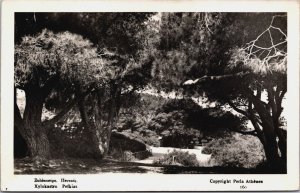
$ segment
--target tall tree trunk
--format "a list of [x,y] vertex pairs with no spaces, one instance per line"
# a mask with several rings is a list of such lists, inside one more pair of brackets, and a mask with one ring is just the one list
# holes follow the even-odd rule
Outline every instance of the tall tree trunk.
[[[115,119],[116,119],[118,115],[116,114],[118,113],[117,110],[119,111],[119,109],[117,109],[117,101],[118,99],[120,100],[119,96],[120,98],[121,92],[121,90],[119,93],[119,89],[122,89],[116,84],[112,84],[111,86],[111,90],[110,94],[111,100],[109,112],[107,125],[106,128],[106,136],[108,141],[107,142],[107,150],[108,152],[110,143],[111,135],[114,125]],[[121,102],[119,101],[120,104],[118,105],[121,105]],[[118,92],[120,95],[118,96]]]
[[105,136],[105,132],[102,131],[103,129],[101,122],[97,116],[95,116],[96,112],[99,116],[99,105],[95,104],[94,107],[95,112],[91,112],[91,117],[95,117],[95,122],[91,119],[90,119],[86,108],[85,99],[83,99],[78,102],[80,114],[81,114],[82,121],[86,128],[89,136],[91,140],[91,145],[93,149],[95,159],[102,159],[106,154],[108,150],[107,139]]
[[265,123],[263,123],[262,131],[256,133],[261,142],[263,146],[267,162],[271,170],[275,172],[279,170],[282,171],[284,168],[284,166],[282,162],[278,153],[278,144],[276,140],[276,135],[275,130],[272,126]]
[[103,157],[105,157],[107,154],[109,150],[110,140],[110,127],[108,127],[103,124],[102,123],[102,100],[104,92],[104,90],[99,90],[96,94],[95,106],[94,111],[95,123],[97,130],[96,134],[98,139],[99,139],[99,144],[101,145],[103,153]]
[[118,119],[120,110],[121,108],[121,104],[122,106],[121,101],[121,93],[122,89],[119,87],[118,87],[115,92],[116,92],[115,101],[116,105],[115,109],[115,113],[116,119]]
[[31,92],[26,92],[26,105],[23,118],[23,122],[24,124],[22,129],[24,130],[24,138],[27,144],[29,151],[29,155],[34,159],[45,161],[50,158],[50,150],[49,141],[47,135],[46,129],[42,126],[41,119],[43,104],[44,100],[43,95],[38,93],[39,92],[35,92],[29,91]]
[[101,159],[106,156],[109,150],[110,141],[112,129],[114,124],[114,119],[116,116],[116,110],[117,106],[116,101],[117,97],[117,93],[120,93],[116,84],[112,84],[110,93],[109,98],[110,96],[110,103],[109,110],[107,118],[107,124],[102,123],[102,100],[104,91],[100,89],[94,94],[93,99],[92,111],[88,113],[87,107],[86,109],[85,99],[83,99],[78,102],[80,114],[81,114],[82,121],[86,128],[90,137],[94,153],[94,157],[97,159]]
[[279,162],[280,156],[279,158],[278,149],[278,145],[276,140],[276,136],[275,133],[272,132],[270,128],[264,128],[265,142],[265,143],[264,147],[267,160],[271,167],[277,167],[277,165]]
[[278,143],[276,139],[277,135],[273,124],[272,119],[265,119],[263,120],[262,121],[263,141],[264,141],[263,144],[267,161],[269,166],[271,170],[275,172],[284,170],[284,164],[281,159],[279,155],[279,151]]
[[[283,133],[279,125],[280,122],[279,119],[283,109],[281,106],[283,96],[286,91],[286,89],[283,89],[282,92],[279,88],[275,89],[272,85],[267,85],[268,100],[271,108],[273,124],[275,132],[278,138],[278,144],[281,154],[281,156],[282,160],[286,161],[286,153],[287,149],[286,144],[286,137]],[[281,91],[281,95],[280,94]]]

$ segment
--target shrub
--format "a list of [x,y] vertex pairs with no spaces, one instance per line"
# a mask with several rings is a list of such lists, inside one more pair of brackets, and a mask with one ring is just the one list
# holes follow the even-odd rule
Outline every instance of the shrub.
[[163,157],[156,160],[154,160],[154,164],[159,165],[174,165],[191,166],[198,166],[199,164],[198,160],[197,159],[195,154],[190,154],[187,152],[178,151],[174,150],[174,151],[170,153],[163,156]]
[[153,131],[141,128],[140,128],[135,131],[128,130],[124,130],[120,132],[118,133],[120,133],[127,136],[131,138],[142,142],[148,145],[158,147],[160,146],[159,136]]
[[127,162],[125,161],[132,161],[136,160],[136,159],[132,152],[130,151],[124,151],[120,149],[112,149],[109,153],[109,157],[110,157],[115,160]]
[[264,161],[265,157],[262,145],[258,139],[252,136],[245,136],[238,134],[230,137],[228,136],[224,138],[220,138],[212,140],[203,150],[202,153],[208,154],[212,154],[212,157],[208,165],[214,166],[235,167],[254,168],[260,164]]
[[89,137],[88,133],[81,124],[82,123],[73,123],[69,125],[65,124],[57,124],[53,127],[48,129],[48,135],[50,144],[51,152],[52,157],[56,158],[69,157],[86,158],[90,158],[94,157],[94,153],[90,143]]
[[122,157],[120,161],[132,161],[136,160],[136,159],[132,152],[128,151],[124,151]]
[[212,154],[212,150],[213,152],[212,148],[208,147],[205,147],[202,151],[203,154]]

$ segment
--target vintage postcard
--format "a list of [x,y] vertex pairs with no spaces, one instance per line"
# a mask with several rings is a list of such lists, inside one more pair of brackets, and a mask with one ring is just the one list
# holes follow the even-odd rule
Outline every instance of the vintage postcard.
[[3,0],[1,10],[1,191],[286,191],[299,189],[299,1],[176,1],[143,0],[103,1],[40,1]]

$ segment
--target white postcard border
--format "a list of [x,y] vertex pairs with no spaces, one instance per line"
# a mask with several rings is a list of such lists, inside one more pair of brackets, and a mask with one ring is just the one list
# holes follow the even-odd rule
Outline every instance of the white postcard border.
[[[40,0],[30,1],[15,1],[7,0],[2,2],[1,21],[1,191],[50,191],[46,189],[34,189],[34,178],[54,179],[59,182],[62,178],[75,179],[78,188],[72,191],[106,191],[110,190],[119,191],[203,191],[266,190],[268,191],[277,190],[295,190],[299,189],[299,2],[295,0],[293,1],[237,1],[197,1],[193,0],[187,1],[138,0],[100,1],[81,1],[77,0],[69,1],[44,1]],[[112,12],[117,12],[171,12],[169,11],[189,12],[288,12],[288,65],[287,120],[288,130],[287,134],[288,152],[288,174],[232,175],[208,174],[194,174],[190,175],[182,174],[123,174],[111,173],[92,175],[88,174],[74,175],[13,175],[13,91],[14,37],[14,12]],[[246,181],[247,179],[262,180],[262,184],[233,183],[233,179]],[[213,180],[231,180],[232,183],[212,183]],[[67,189],[62,189],[60,188],[53,191],[70,191]],[[243,184],[247,188],[241,188]]]

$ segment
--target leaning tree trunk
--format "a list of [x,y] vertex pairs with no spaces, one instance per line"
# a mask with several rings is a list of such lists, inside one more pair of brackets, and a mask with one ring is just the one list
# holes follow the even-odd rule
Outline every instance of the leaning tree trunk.
[[49,141],[47,135],[46,129],[42,125],[41,119],[44,99],[38,92],[26,92],[26,105],[23,118],[23,127],[21,127],[23,135],[28,147],[29,151],[29,155],[34,159],[45,161],[49,158],[50,158],[50,152]]

